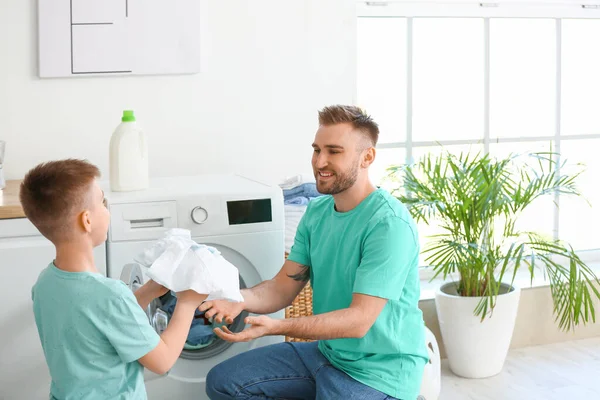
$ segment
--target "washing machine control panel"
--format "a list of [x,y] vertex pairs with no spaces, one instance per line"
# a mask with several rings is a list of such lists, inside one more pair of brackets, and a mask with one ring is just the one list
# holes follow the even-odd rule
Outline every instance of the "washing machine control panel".
[[250,224],[272,222],[272,216],[273,218],[271,199],[269,198],[251,198],[253,199],[235,200],[226,201],[227,207],[227,213],[229,225],[235,225]]
[[276,230],[280,228],[282,216],[275,198],[265,195],[257,194],[252,196],[246,195],[237,195],[229,196],[215,195],[191,196],[177,199],[177,227],[190,230],[193,237],[222,234],[233,234]]
[[202,224],[206,222],[208,218],[208,211],[204,208],[200,206],[195,206],[197,207],[194,207],[191,213],[191,218],[195,224]]

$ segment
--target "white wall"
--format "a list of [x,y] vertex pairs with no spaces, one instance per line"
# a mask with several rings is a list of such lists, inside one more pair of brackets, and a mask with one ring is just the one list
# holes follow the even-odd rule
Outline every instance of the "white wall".
[[108,173],[108,143],[123,109],[132,108],[149,136],[150,176],[163,176],[212,172],[240,172],[264,179],[275,180],[310,169],[311,144],[317,124],[317,109],[332,103],[352,103],[355,91],[355,19],[354,2],[347,0],[204,0],[203,73],[183,76],[73,78],[41,80],[37,76],[37,0],[0,0],[0,139],[7,141],[5,172],[7,179],[21,178],[29,168],[42,161],[68,157],[86,158],[100,167],[106,178]]

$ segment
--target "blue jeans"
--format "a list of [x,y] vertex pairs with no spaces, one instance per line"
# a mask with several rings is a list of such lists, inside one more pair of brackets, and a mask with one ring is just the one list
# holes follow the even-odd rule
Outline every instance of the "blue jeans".
[[245,399],[249,400],[280,399],[308,399],[327,400],[331,399],[358,400],[384,400],[393,398],[355,380],[345,373],[332,366],[319,350],[316,342],[308,343],[286,342],[259,348],[241,354],[223,362],[212,369],[207,376],[206,391],[211,400]]

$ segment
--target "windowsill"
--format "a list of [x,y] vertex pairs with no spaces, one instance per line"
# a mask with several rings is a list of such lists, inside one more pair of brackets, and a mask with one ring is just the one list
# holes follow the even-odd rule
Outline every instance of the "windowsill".
[[[540,270],[536,271],[535,277],[531,283],[531,281],[528,269],[525,267],[521,267],[515,278],[514,285],[524,290],[546,287],[549,287],[549,281]],[[437,290],[442,284],[457,280],[450,276],[445,279],[438,277],[432,280],[424,278],[421,279],[421,286],[420,301],[435,299],[435,294]],[[593,261],[591,262],[587,262],[588,267],[600,278],[600,261]]]

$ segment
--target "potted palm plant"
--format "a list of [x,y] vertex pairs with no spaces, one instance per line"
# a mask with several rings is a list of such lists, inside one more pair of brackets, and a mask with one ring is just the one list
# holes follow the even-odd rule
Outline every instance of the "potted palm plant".
[[437,290],[435,302],[442,335],[451,370],[457,375],[470,378],[480,378],[495,375],[501,371],[510,345],[516,319],[520,290],[514,284],[516,272],[523,268],[533,281],[535,273],[542,273],[548,278],[554,305],[554,312],[559,328],[569,331],[581,322],[595,321],[593,300],[600,297],[597,287],[598,278],[568,244],[535,232],[519,230],[517,222],[522,213],[540,197],[557,193],[580,196],[575,183],[580,172],[572,174],[557,173],[555,155],[550,153],[533,153],[496,159],[488,155],[464,153],[456,156],[444,151],[441,155],[427,155],[413,165],[390,167],[390,177],[400,184],[392,193],[407,206],[415,219],[427,223],[435,219],[442,232],[432,236],[423,250],[426,262],[432,267],[436,276],[452,279]]

